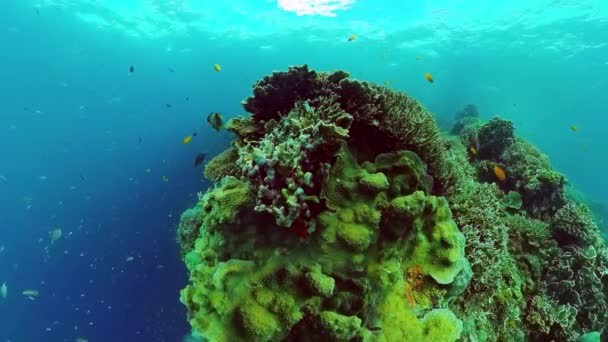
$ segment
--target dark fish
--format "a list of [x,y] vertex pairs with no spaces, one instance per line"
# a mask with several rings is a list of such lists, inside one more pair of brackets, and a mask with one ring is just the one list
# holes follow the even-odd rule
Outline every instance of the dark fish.
[[133,73],[134,71],[134,67],[132,64],[129,69],[130,73]]
[[176,71],[172,68],[170,67],[169,66],[168,71],[173,73],[174,72]]
[[186,96],[185,101],[189,101],[190,99],[191,98],[187,97]]
[[223,128],[223,119],[220,113],[214,112],[212,112],[208,115],[207,120],[209,124],[210,124],[212,128],[218,131]]
[[172,108],[172,105],[168,103],[164,105],[168,108]]
[[192,133],[193,138],[194,137],[197,136],[197,132],[196,131]]
[[140,135],[138,138],[138,143],[140,143],[140,145],[143,141],[143,139]]
[[80,175],[81,180],[86,182],[88,180],[83,176],[85,175],[81,174]]
[[197,167],[203,163],[206,157],[206,154],[204,153],[199,153],[195,158],[194,163],[194,167]]

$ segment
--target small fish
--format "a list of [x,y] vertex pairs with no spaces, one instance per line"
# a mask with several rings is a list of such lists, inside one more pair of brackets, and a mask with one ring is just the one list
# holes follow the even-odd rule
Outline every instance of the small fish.
[[169,67],[168,70],[169,72],[174,73],[175,71],[173,68]]
[[81,180],[85,182],[87,181],[87,179],[82,173],[79,175]]
[[578,127],[574,125],[572,125],[571,127],[570,125],[570,130],[574,132],[577,132],[578,131]]
[[206,154],[204,153],[199,153],[195,158],[194,162],[194,166],[195,168],[201,165],[204,161],[206,157]]
[[168,177],[164,175],[161,177],[161,180],[166,183],[167,182],[169,181]]
[[352,34],[348,37],[347,41],[351,42],[352,41],[356,40],[357,38],[358,37],[354,34]]
[[425,78],[428,82],[432,83],[434,82],[433,78],[431,74],[427,72],[426,74],[425,72]]
[[471,146],[469,150],[472,155],[476,156],[478,153],[478,151],[475,147]]
[[143,139],[140,135],[138,138],[138,142],[140,145],[143,141]]
[[185,100],[186,101],[188,102],[190,99],[189,97],[186,97]]
[[498,165],[495,165],[494,168],[494,173],[496,177],[499,181],[504,182],[506,179],[506,174],[504,170]]
[[167,108],[172,108],[172,104],[168,103],[166,103],[165,106]]
[[130,256],[126,257],[125,261],[128,262],[130,262],[134,260],[135,258],[133,256]]
[[211,125],[211,127],[217,131],[221,130],[223,126],[223,119],[220,113],[215,112],[211,112],[208,116],[207,118],[207,122]]
[[51,241],[51,244],[58,240],[62,237],[62,230],[59,228],[57,228],[49,232],[49,236]]
[[219,64],[214,64],[213,68],[216,72],[220,72],[221,70],[221,68]]
[[27,289],[23,291],[22,290],[22,295],[29,297],[27,298],[33,299],[39,295],[39,291],[37,290],[31,289]]
[[7,176],[6,178],[4,175],[0,175],[0,181],[7,182],[8,182]]
[[6,299],[8,294],[8,290],[6,282],[4,282],[0,288],[0,296],[2,299]]
[[393,80],[388,80],[384,82],[384,85],[387,86],[392,86],[390,85],[394,84],[395,81]]
[[130,73],[133,73],[134,71],[134,67],[132,64],[129,68]]
[[189,135],[187,136],[183,139],[182,144],[189,144],[191,141],[193,137],[192,135]]
[[146,168],[148,169],[145,169],[146,174],[147,173],[151,173],[151,169],[150,168]]
[[199,134],[197,133],[196,131],[192,133],[192,136],[195,137]]
[[416,56],[416,60],[421,60],[424,58],[421,56]]
[[75,339],[75,342],[88,342],[88,339],[87,339],[83,337],[79,337]]

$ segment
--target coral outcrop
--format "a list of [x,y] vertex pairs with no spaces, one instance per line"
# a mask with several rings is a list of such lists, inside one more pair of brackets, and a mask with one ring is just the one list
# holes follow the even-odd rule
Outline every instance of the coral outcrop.
[[[242,103],[251,115],[232,118],[225,127],[236,136],[230,148],[209,162],[204,173],[217,184],[200,196],[197,205],[183,213],[177,235],[191,280],[180,293],[194,332],[208,341],[499,341],[552,340],[573,341],[596,338],[607,325],[608,253],[588,210],[564,196],[565,177],[551,169],[547,158],[520,138],[510,122],[497,118],[484,123],[474,105],[469,105],[457,116],[456,136],[443,136],[431,114],[409,96],[371,83],[351,79],[341,70],[330,74],[312,71],[306,65],[271,74],[254,85],[253,95]],[[497,165],[505,174],[498,177]]]

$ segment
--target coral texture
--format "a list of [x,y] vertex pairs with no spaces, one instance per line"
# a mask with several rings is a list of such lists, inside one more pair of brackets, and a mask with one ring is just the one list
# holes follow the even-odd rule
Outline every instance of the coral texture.
[[516,135],[513,123],[497,117],[485,123],[474,104],[457,113],[454,136],[443,136],[431,114],[410,96],[370,83],[351,79],[341,70],[330,74],[312,71],[306,65],[271,74],[254,85],[253,95],[242,103],[251,116],[233,117],[225,127],[236,136],[229,149],[209,162],[204,174],[217,184],[200,196],[197,205],[183,213],[177,235],[190,278],[180,297],[187,309],[189,322],[197,334],[210,341],[561,341],[598,340],[608,324],[608,251],[586,206],[565,196],[566,178],[552,169],[547,157]]

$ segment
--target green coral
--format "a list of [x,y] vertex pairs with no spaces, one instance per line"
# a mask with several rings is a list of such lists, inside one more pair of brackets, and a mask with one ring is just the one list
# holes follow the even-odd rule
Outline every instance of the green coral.
[[[349,79],[347,72],[321,73],[304,66],[275,73],[256,83],[253,95],[243,103],[252,116],[232,118],[225,127],[236,136],[231,148],[208,163],[205,174],[219,184],[200,196],[198,205],[182,215],[178,236],[190,278],[180,297],[188,310],[188,320],[197,334],[210,341],[297,341],[308,340],[365,341],[495,341],[552,340],[575,341],[588,332],[605,330],[608,313],[608,252],[588,209],[565,196],[566,178],[552,169],[547,157],[515,134],[513,123],[496,117],[485,124],[474,106],[468,105],[457,117],[456,137],[442,136],[432,114],[411,97],[372,83]],[[508,177],[501,182],[493,172],[496,165],[502,166]]]
[[204,171],[204,176],[209,179],[215,182],[219,182],[224,176],[238,176],[238,171],[235,166],[235,164],[238,158],[238,154],[235,148],[229,148],[224,151],[209,161],[206,165]]

